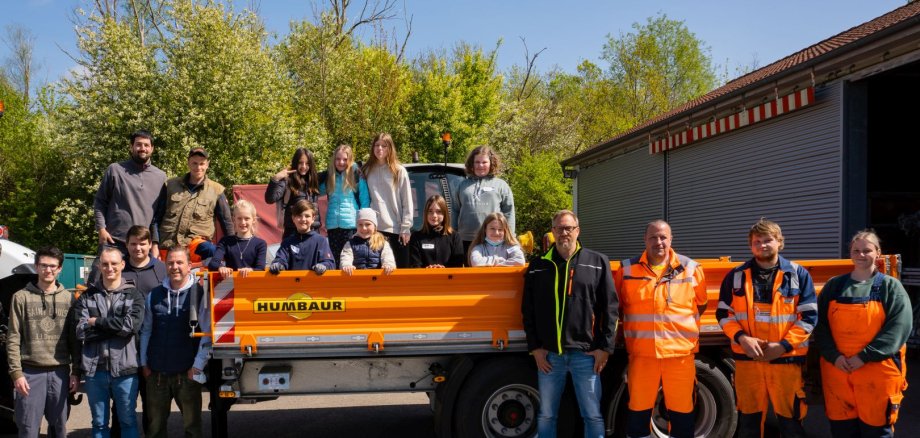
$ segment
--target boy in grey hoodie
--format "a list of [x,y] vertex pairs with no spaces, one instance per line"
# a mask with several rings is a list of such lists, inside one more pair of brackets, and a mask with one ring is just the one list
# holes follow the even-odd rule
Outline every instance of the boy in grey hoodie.
[[89,400],[94,436],[109,436],[109,401],[113,399],[120,426],[120,437],[125,438],[135,438],[139,436],[136,418],[136,403],[138,392],[138,355],[136,336],[144,319],[144,298],[134,285],[125,281],[121,276],[126,264],[118,248],[108,247],[101,252],[99,265],[102,278],[100,282],[86,290],[77,301],[74,312],[79,319],[76,325],[76,336],[83,341],[81,364],[86,377],[85,389]]
[[14,294],[11,301],[7,347],[10,374],[15,392],[15,417],[20,437],[35,437],[39,435],[42,417],[46,418],[50,435],[66,437],[67,404],[67,394],[76,390],[78,382],[76,368],[71,372],[74,357],[80,356],[70,311],[74,296],[55,279],[61,270],[64,257],[61,251],[54,247],[43,247],[35,253],[35,266],[38,273],[37,280]]

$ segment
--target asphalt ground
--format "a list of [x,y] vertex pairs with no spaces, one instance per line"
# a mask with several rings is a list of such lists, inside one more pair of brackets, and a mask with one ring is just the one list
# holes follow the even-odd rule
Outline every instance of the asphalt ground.
[[[374,438],[379,437],[434,438],[433,416],[427,395],[423,393],[389,393],[385,394],[365,394],[290,396],[255,404],[240,404],[233,406],[229,414],[229,428],[231,437],[287,438],[309,436],[313,438],[347,438],[351,437]],[[908,378],[909,382],[896,430],[896,436],[909,437],[920,436],[920,354],[914,352],[908,360]],[[73,408],[68,423],[69,436],[76,438],[91,438],[89,409],[85,402]],[[830,437],[822,405],[811,404],[805,422],[810,437],[818,438]],[[183,437],[180,413],[174,405],[169,421],[169,436]],[[203,415],[204,436],[210,436],[210,414],[206,409]],[[204,406],[208,405],[208,395],[204,394]],[[773,431],[768,431],[768,436],[775,436]]]

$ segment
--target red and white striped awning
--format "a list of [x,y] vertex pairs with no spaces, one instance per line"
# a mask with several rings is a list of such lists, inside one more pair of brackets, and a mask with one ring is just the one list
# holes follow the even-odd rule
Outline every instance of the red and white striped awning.
[[814,87],[806,88],[744,111],[703,124],[695,126],[675,134],[654,141],[649,144],[649,153],[653,154],[663,152],[701,140],[725,133],[773,118],[813,104],[815,103]]

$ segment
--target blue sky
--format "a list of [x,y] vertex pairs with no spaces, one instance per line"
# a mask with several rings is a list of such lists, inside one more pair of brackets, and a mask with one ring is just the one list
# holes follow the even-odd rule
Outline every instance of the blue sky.
[[[451,48],[458,41],[467,41],[491,50],[499,40],[503,40],[498,57],[500,71],[524,62],[524,47],[519,37],[523,37],[532,53],[544,48],[536,66],[543,72],[555,67],[570,72],[584,59],[603,64],[598,59],[607,36],[629,32],[634,22],[644,23],[648,17],[661,13],[685,22],[686,26],[710,47],[712,59],[733,77],[739,67],[756,63],[762,66],[905,4],[906,0],[777,0],[769,1],[723,0],[670,1],[660,0],[630,1],[490,0],[396,0],[401,10],[413,17],[412,33],[407,46],[407,56],[411,58],[429,49]],[[35,59],[40,65],[34,79],[40,83],[52,82],[64,75],[77,64],[64,52],[76,54],[75,35],[70,18],[74,9],[81,6],[89,10],[90,0],[0,0],[0,34],[5,35],[7,25],[16,24],[30,29],[35,37]],[[306,0],[234,0],[240,9],[254,4],[277,42],[287,33],[291,21],[312,20],[314,7]],[[401,20],[387,23],[388,28],[404,36],[405,26]],[[6,60],[10,48],[0,43],[0,60]]]

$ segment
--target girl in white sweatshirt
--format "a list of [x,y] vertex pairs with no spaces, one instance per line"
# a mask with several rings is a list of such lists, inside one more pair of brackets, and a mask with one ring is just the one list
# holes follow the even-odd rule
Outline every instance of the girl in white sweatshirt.
[[390,135],[386,133],[380,133],[374,138],[370,158],[363,169],[370,195],[370,207],[377,212],[378,229],[387,239],[394,252],[397,267],[408,267],[408,247],[413,219],[413,206],[409,179],[407,171],[399,162],[396,152],[396,147]]
[[523,266],[526,261],[522,250],[510,229],[508,222],[502,213],[490,213],[484,220],[472,243],[469,258],[470,266]]

